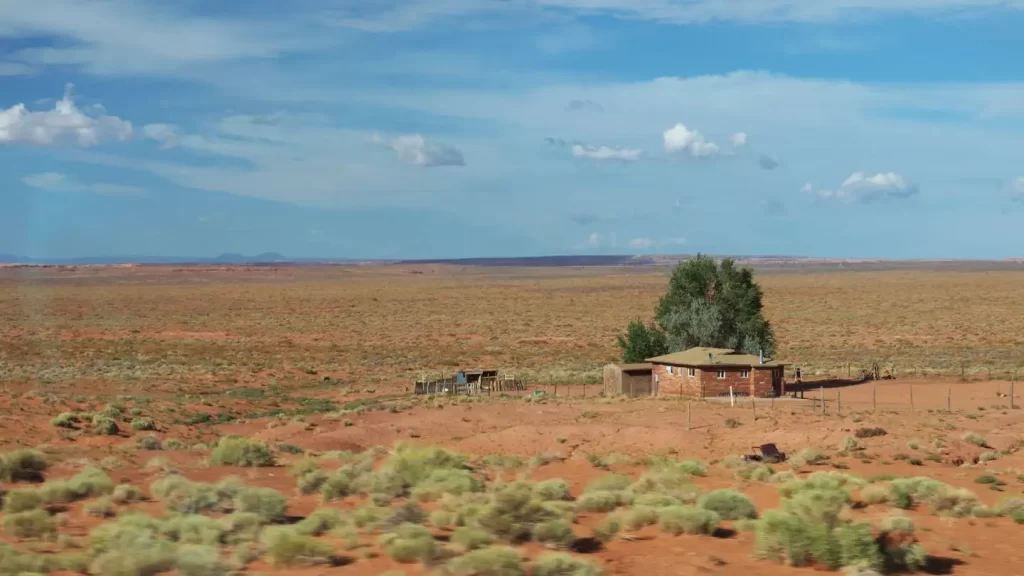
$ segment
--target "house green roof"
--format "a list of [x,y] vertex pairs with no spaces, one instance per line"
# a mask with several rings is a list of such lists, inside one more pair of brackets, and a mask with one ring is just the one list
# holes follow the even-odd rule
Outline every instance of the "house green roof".
[[756,366],[775,367],[784,366],[783,362],[766,360],[762,363],[757,355],[741,353],[731,349],[702,347],[696,347],[690,349],[648,359],[646,361],[651,363],[687,366],[723,366],[752,367]]

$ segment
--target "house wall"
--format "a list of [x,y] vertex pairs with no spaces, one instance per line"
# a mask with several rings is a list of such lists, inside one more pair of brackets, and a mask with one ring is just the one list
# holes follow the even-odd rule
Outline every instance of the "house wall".
[[604,368],[604,393],[608,396],[622,395],[645,396],[652,394],[652,373],[648,370],[622,370],[619,366],[609,365]]
[[[654,384],[657,396],[681,396],[700,397],[729,396],[730,386],[737,395],[754,395],[762,398],[772,394],[772,368],[755,368],[729,367],[701,369],[694,367],[694,376],[689,376],[689,368],[682,366],[672,366],[656,364],[653,368],[653,375],[658,378]],[[724,378],[718,379],[718,370],[724,371]],[[741,373],[748,369],[749,375],[744,378]]]

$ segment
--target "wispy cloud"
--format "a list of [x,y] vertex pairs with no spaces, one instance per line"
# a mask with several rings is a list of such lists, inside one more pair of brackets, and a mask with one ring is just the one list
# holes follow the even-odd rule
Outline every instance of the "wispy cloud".
[[651,248],[655,245],[654,241],[648,238],[641,237],[632,239],[629,243],[629,247],[634,249],[641,250],[647,250]]
[[411,164],[425,167],[448,166],[464,166],[465,162],[462,152],[452,146],[432,141],[420,134],[409,134],[386,139],[374,134],[371,141],[377,144],[382,145],[392,149],[401,161]]
[[89,193],[113,196],[139,196],[144,194],[144,189],[134,186],[102,182],[80,182],[74,178],[61,173],[50,172],[26,175],[22,179],[23,183],[34,188],[51,192],[58,192]]
[[855,172],[843,182],[841,186],[835,189],[821,189],[817,190],[809,183],[804,185],[802,191],[811,193],[823,200],[846,202],[869,203],[888,198],[895,199],[904,199],[919,194],[919,188],[902,176],[893,172],[868,175],[862,172]]
[[571,152],[574,157],[600,161],[613,161],[630,162],[635,161],[640,158],[643,150],[637,149],[614,148],[606,146],[599,146],[595,147],[580,144],[576,144],[571,147]]
[[33,68],[24,63],[14,62],[8,62],[0,61],[0,77],[9,76],[19,76],[28,75],[33,73]]
[[104,141],[118,140],[122,141],[130,139],[133,133],[131,123],[118,117],[104,114],[88,115],[75,106],[71,98],[71,85],[68,85],[64,96],[51,110],[31,111],[23,104],[17,104],[5,110],[0,109],[0,145],[11,145],[22,144],[44,146],[63,145],[94,146]]
[[1013,179],[1008,186],[1008,193],[1011,201],[1017,203],[1024,203],[1024,176]]

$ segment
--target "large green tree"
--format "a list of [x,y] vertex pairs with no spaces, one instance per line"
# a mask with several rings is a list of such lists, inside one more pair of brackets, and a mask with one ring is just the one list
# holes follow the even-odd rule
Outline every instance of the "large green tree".
[[666,336],[668,351],[676,351],[698,346],[729,348],[753,354],[763,351],[766,356],[772,356],[776,350],[773,329],[763,315],[763,292],[754,279],[753,271],[746,267],[738,267],[732,259],[726,258],[717,263],[711,257],[699,255],[677,265],[670,279],[668,292],[661,298],[656,310],[657,323]]
[[617,343],[622,352],[622,359],[624,363],[636,363],[643,362],[647,359],[667,353],[666,336],[656,325],[646,325],[639,319],[630,322],[627,328],[626,334],[617,336]]

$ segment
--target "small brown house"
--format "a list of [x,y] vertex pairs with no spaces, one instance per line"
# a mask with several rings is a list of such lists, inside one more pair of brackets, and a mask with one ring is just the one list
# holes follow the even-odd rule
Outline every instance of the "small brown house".
[[646,360],[652,365],[652,380],[655,396],[681,396],[706,397],[730,395],[730,388],[735,395],[761,397],[780,396],[786,392],[783,374],[785,364],[778,361],[768,361],[756,355],[740,353],[730,349],[698,347]]
[[652,363],[636,363],[634,364],[609,364],[604,367],[604,396],[613,396],[624,395],[633,397],[640,396],[652,396]]

